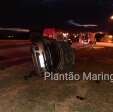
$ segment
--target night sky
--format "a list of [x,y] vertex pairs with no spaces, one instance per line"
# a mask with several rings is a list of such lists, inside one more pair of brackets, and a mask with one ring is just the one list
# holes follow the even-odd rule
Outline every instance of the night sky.
[[54,24],[58,24],[63,23],[71,19],[81,24],[96,24],[101,25],[106,24],[108,17],[112,14],[113,10],[113,0],[1,0],[0,3],[0,25],[3,26],[35,26],[43,24],[43,25]]

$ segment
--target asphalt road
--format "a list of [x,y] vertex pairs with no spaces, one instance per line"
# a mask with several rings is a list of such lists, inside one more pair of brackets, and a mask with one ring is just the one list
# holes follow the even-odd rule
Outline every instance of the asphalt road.
[[[48,80],[46,81],[42,78],[36,77],[32,77],[32,78],[28,80],[24,80],[24,75],[28,75],[31,71],[32,69],[32,65],[30,61],[23,64],[8,67],[4,70],[0,70],[0,112],[113,112],[113,84],[108,81],[102,81],[99,83],[94,82],[96,81],[54,81]],[[111,47],[104,47],[99,45],[99,46],[93,49],[77,49],[76,52],[76,66],[75,68],[78,73],[85,72],[91,72],[98,73],[102,72],[109,73],[109,72],[113,73],[113,51],[112,53],[113,48]],[[20,54],[19,52],[27,53],[29,50],[29,46],[26,51],[24,48],[18,50],[18,55]],[[81,95],[86,99],[82,100],[81,100],[76,97],[77,95]],[[18,48],[16,48],[15,53],[17,49]],[[1,54],[1,56],[3,52],[5,54],[3,51]],[[11,57],[14,56],[13,54]],[[10,50],[9,53],[10,55]]]
[[0,68],[4,68],[5,67],[19,64],[24,63],[28,61],[31,61],[31,50],[30,52],[31,42],[28,40],[0,40]]
[[[0,40],[0,69],[1,69],[14,65],[16,65],[24,63],[31,61],[31,50],[30,52],[31,42],[28,40]],[[93,47],[96,49],[107,47],[113,47],[113,44],[111,43],[109,43],[97,42],[96,46]],[[80,45],[77,43],[73,43],[72,47],[78,49],[85,47],[81,45]]]

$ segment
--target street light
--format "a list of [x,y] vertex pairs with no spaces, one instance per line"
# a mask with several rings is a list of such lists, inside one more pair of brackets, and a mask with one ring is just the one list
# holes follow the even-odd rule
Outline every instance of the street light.
[[113,20],[113,14],[111,17],[110,15],[110,20]]

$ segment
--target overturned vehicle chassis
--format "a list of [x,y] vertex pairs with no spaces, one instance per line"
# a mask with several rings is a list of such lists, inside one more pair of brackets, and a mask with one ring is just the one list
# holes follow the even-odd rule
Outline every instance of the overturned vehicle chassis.
[[75,54],[74,49],[69,45],[70,44],[63,41],[57,41],[52,39],[48,39],[43,37],[43,38],[33,41],[32,42],[31,52],[32,52],[33,68],[34,70],[37,74],[41,75],[45,72],[47,71],[50,72],[67,72],[73,70],[74,70],[75,60]]

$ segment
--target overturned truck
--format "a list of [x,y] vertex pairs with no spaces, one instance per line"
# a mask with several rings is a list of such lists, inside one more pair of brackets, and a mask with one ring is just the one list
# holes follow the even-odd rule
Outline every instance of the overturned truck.
[[43,73],[47,71],[48,72],[56,72],[54,73],[63,72],[71,72],[75,70],[75,51],[71,46],[69,43],[62,41],[58,41],[54,39],[45,38],[45,37],[38,35],[32,35],[32,45],[31,49],[32,55],[33,64],[33,68],[36,74],[43,75]]

